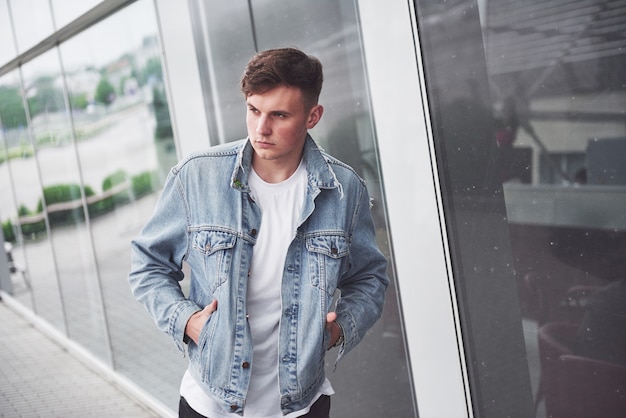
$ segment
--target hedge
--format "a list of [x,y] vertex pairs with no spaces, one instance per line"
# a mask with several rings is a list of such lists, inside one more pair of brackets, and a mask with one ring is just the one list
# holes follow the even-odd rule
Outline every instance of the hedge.
[[[148,194],[154,191],[153,181],[156,177],[156,171],[147,171],[134,176],[130,177],[130,188],[123,188],[119,191],[110,195],[106,193],[115,187],[123,184],[129,180],[127,173],[120,169],[104,179],[102,186],[105,196],[101,198],[88,199],[95,196],[93,189],[85,185],[84,192],[89,201],[87,209],[90,217],[94,218],[114,210],[116,206],[128,204],[133,200]],[[81,187],[76,184],[60,184],[44,187],[43,194],[48,210],[48,217],[51,227],[77,223],[84,221],[85,217],[81,201]],[[34,214],[23,204],[18,209],[18,216],[22,218],[34,215],[36,219],[26,223],[19,223],[24,238],[35,237],[45,232],[46,228],[44,218],[37,219],[37,215],[43,214],[43,202],[40,198]],[[13,226],[10,220],[2,224],[3,231],[6,241],[16,241]]]

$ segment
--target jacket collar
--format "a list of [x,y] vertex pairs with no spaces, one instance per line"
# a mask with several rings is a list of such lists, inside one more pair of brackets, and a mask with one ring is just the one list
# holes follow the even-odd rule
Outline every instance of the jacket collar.
[[[342,186],[338,180],[330,164],[331,159],[317,144],[308,133],[305,142],[303,152],[303,157],[307,172],[309,184],[314,187],[326,189],[332,189],[337,188],[341,196],[343,196],[343,191]],[[251,168],[252,155],[254,151],[248,137],[243,143],[237,155],[237,163],[231,177],[231,188],[244,192],[250,192],[248,183],[248,179]]]

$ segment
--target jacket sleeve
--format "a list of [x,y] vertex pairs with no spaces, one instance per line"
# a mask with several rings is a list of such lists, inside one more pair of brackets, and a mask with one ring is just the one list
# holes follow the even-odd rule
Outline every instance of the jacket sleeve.
[[186,200],[176,172],[172,170],[169,174],[152,216],[138,236],[131,241],[131,269],[128,279],[133,296],[144,306],[160,330],[171,336],[180,350],[184,353],[185,347],[183,342],[185,326],[190,316],[201,308],[184,296],[179,283],[184,277],[182,270],[182,262],[188,250],[189,242],[188,225],[189,219],[186,208]]
[[357,345],[382,314],[385,297],[385,292],[389,284],[389,279],[386,273],[387,261],[379,249],[376,240],[376,235],[372,217],[370,199],[365,186],[361,185],[352,228],[350,251],[350,266],[348,270],[340,279],[338,285],[340,293],[336,309],[338,322],[344,333],[344,341],[337,360]]

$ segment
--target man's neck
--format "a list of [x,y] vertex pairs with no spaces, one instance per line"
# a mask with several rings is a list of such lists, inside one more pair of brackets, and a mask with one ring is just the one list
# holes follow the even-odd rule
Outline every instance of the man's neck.
[[292,176],[299,166],[299,161],[294,164],[285,165],[279,164],[275,161],[257,159],[253,158],[252,165],[253,169],[262,180],[268,183],[279,183],[286,180]]

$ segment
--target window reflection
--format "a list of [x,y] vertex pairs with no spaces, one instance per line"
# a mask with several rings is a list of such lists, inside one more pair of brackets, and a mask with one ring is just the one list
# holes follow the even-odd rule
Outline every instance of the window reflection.
[[[139,0],[60,45],[38,56],[0,79],[0,118],[2,129],[0,160],[0,219],[17,270],[11,275],[14,296],[72,339],[142,387],[172,409],[176,409],[178,387],[185,365],[167,337],[158,332],[140,306],[132,299],[127,283],[129,241],[146,222],[168,170],[177,160],[160,57],[154,3]],[[81,2],[76,8],[69,2],[31,1],[10,2],[12,22],[21,28],[17,34],[21,53],[52,33],[51,4],[57,26],[64,25],[99,2]],[[3,0],[0,6],[7,8],[8,3]]]
[[5,164],[8,175],[6,179],[12,181],[12,191],[8,188],[3,191],[3,198],[0,202],[5,239],[13,245],[12,256],[19,270],[13,275],[15,296],[33,307],[36,313],[64,332],[66,328],[59,284],[46,227],[46,216],[39,204],[42,195],[39,169],[37,164],[32,132],[28,126],[29,115],[23,105],[22,89],[18,73],[16,71],[6,75],[0,79],[0,90],[2,97],[2,105],[0,112],[6,156]]
[[24,132],[23,126],[26,122],[26,117],[23,109],[19,86],[15,83],[16,79],[15,74],[9,74],[0,79],[0,122],[0,197],[0,220],[4,242],[0,251],[5,251],[9,265],[9,281],[8,288],[2,288],[25,305],[33,309],[32,288],[24,260],[23,241],[13,185],[14,184],[9,160],[14,159],[24,158],[23,149],[20,145],[21,137]]
[[36,149],[36,160],[38,164],[42,186],[35,211],[40,216],[40,223],[31,225],[41,225],[42,229],[32,233],[42,233],[47,223],[50,233],[50,243],[54,260],[54,269],[47,272],[50,277],[58,276],[68,335],[105,361],[109,361],[108,338],[94,258],[91,249],[89,232],[85,222],[84,200],[95,193],[90,186],[81,184],[80,174],[69,117],[64,95],[64,85],[57,52],[55,48],[23,66],[23,78],[28,106],[30,130]]
[[146,221],[154,206],[156,198],[168,171],[176,162],[176,152],[165,89],[158,42],[156,19],[152,2],[140,0],[61,45],[60,50],[65,67],[69,101],[83,184],[92,191],[86,198],[94,249],[107,317],[115,368],[173,409],[177,408],[179,379],[184,371],[184,362],[167,337],[158,331],[140,306],[132,297],[126,281],[129,265],[129,243]]
[[529,354],[538,356],[540,372],[535,374],[535,400],[539,416],[567,417],[582,416],[617,416],[625,410],[626,402],[614,393],[626,379],[626,260],[626,220],[623,213],[626,206],[626,131],[623,111],[626,107],[625,36],[622,29],[626,22],[626,9],[617,2],[605,0],[582,4],[542,1],[525,2],[523,6],[512,2],[492,1],[486,3],[483,30],[488,71],[495,117],[499,164],[498,174],[503,182],[514,260]]
[[0,0],[0,37],[3,41],[0,45],[0,66],[4,64],[14,57],[15,53],[15,45],[9,12],[8,5],[8,0]]
[[[48,36],[52,34],[54,29],[49,0],[8,0],[10,7],[14,30],[19,54],[26,51]],[[33,13],[36,9],[37,13]]]
[[[564,355],[583,355],[584,338],[590,338],[587,328],[624,343],[624,322],[609,330],[609,320],[589,320],[601,296],[600,289],[613,286],[612,297],[618,297],[625,271],[626,227],[623,211],[626,201],[624,144],[626,136],[623,111],[626,107],[624,35],[626,12],[621,2],[609,1],[577,2],[534,0],[524,1],[492,0],[488,1],[416,2],[429,108],[456,288],[464,338],[473,406],[480,416],[617,416],[615,392],[604,385],[616,383],[607,373],[601,383],[588,375],[592,368]],[[619,310],[612,318],[625,318],[626,301],[608,303]],[[582,400],[598,409],[589,412],[578,402]],[[594,376],[603,376],[599,364]]]
[[55,25],[57,30],[61,28],[73,20],[77,18],[104,0],[51,0],[51,5],[53,13]]

